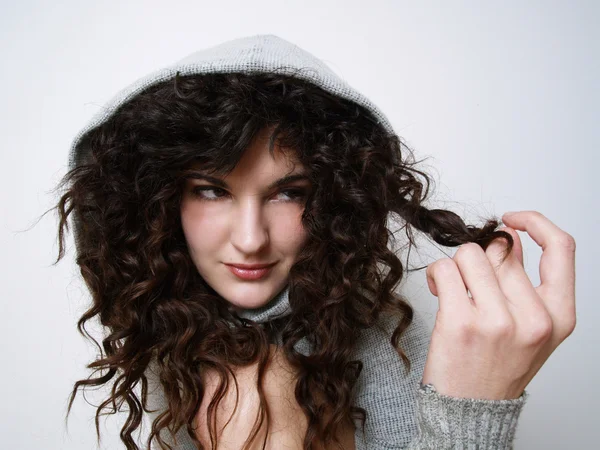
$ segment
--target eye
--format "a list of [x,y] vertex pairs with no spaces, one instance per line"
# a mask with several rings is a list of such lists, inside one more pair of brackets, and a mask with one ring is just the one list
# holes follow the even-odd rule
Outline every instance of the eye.
[[[212,201],[217,201],[230,195],[223,189],[212,186],[196,186],[191,191],[193,195],[201,200]],[[306,193],[304,189],[297,188],[293,189],[288,189],[280,191],[277,195],[285,195],[288,199],[282,201],[287,202],[303,202],[306,196]],[[212,192],[212,195],[205,194],[205,192]]]
[[279,193],[285,194],[290,200],[288,201],[303,201],[306,196],[306,192],[302,189],[286,189],[288,190],[283,190]]
[[212,191],[214,193],[227,193],[222,189],[218,188],[209,186],[197,186],[192,189],[192,193],[195,197],[199,197],[200,199],[209,201],[213,201],[217,200],[221,198],[221,196],[207,196],[203,193],[208,191],[208,192]]

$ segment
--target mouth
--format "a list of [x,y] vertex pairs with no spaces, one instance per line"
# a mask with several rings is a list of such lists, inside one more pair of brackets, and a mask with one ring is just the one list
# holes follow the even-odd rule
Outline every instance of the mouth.
[[[227,268],[235,275],[239,278],[245,280],[256,280],[261,279],[268,275],[271,271],[271,268],[276,264],[274,263],[270,264],[261,264],[241,266],[236,265],[226,264]],[[249,269],[245,267],[259,267],[257,268],[251,268]]]

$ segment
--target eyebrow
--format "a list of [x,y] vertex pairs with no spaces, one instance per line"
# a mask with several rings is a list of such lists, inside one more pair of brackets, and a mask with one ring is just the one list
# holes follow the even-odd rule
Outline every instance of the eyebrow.
[[[292,174],[279,179],[269,185],[267,189],[270,190],[276,188],[278,188],[296,181],[303,180],[309,180],[308,176],[304,174]],[[196,179],[201,179],[205,180],[225,189],[230,189],[226,182],[220,179],[211,176],[196,172],[194,172],[189,175],[189,178]]]

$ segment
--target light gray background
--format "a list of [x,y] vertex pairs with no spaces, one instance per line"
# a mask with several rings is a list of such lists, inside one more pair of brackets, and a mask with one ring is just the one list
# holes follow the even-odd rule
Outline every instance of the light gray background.
[[[56,218],[51,212],[36,223],[36,219],[57,200],[50,192],[65,172],[70,140],[100,106],[123,86],[194,51],[234,38],[259,33],[274,33],[314,53],[375,102],[421,158],[431,156],[422,166],[435,178],[435,205],[457,212],[478,225],[478,218],[511,210],[538,210],[577,239],[577,329],[554,353],[528,387],[531,396],[519,423],[515,449],[589,449],[597,442],[598,408],[598,349],[599,297],[594,275],[599,247],[593,234],[599,225],[598,156],[600,6],[595,1],[423,2],[395,1],[238,1],[217,2],[183,1],[28,1],[2,2],[0,9],[0,42],[2,101],[0,105],[2,225],[1,316],[1,447],[8,449],[95,449],[94,410],[79,393],[66,431],[63,423],[67,397],[74,381],[89,375],[84,366],[95,358],[95,348],[77,333],[75,323],[87,306],[88,296],[75,266],[71,239],[66,260],[52,267],[56,254]],[[438,300],[428,290],[424,270],[411,275],[404,287],[417,309],[429,311],[432,326]],[[541,249],[523,232],[526,270],[535,286],[539,284],[538,266]],[[102,419],[102,449],[123,449],[118,436],[122,418]],[[454,253],[456,249],[437,249],[424,242],[418,261],[424,264]],[[96,405],[106,392],[85,396]]]

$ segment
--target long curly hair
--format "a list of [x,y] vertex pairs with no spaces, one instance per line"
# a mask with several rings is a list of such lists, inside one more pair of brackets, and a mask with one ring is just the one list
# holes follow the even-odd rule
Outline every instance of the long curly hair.
[[[60,181],[58,241],[59,251],[55,264],[63,258],[70,214],[74,223],[78,266],[93,300],[77,324],[80,333],[99,346],[100,356],[87,366],[94,373],[76,382],[70,395],[67,418],[78,389],[112,383],[111,395],[96,408],[96,433],[100,439],[99,416],[116,413],[127,402],[128,416],[119,435],[128,450],[139,449],[132,436],[147,409],[148,380],[145,373],[152,360],[156,361],[168,408],[153,421],[147,449],[154,438],[163,450],[170,447],[159,433],[166,428],[173,435],[184,426],[199,449],[204,448],[194,433],[193,420],[204,396],[203,370],[214,370],[221,380],[207,411],[209,424],[227,390],[232,367],[258,363],[259,414],[246,444],[253,441],[264,421],[268,428],[269,418],[261,385],[274,335],[281,333],[283,355],[298,374],[295,397],[307,418],[308,428],[303,442],[306,450],[336,441],[336,431],[351,419],[365,420],[369,412],[353,404],[352,390],[362,370],[362,362],[351,358],[361,329],[373,326],[382,314],[398,314],[398,322],[390,341],[410,371],[410,361],[398,343],[401,335],[412,323],[413,310],[406,298],[394,291],[406,269],[388,243],[396,238],[388,226],[389,213],[399,215],[410,244],[414,245],[412,226],[449,248],[473,241],[484,249],[497,237],[508,241],[507,257],[514,245],[510,234],[497,230],[500,220],[488,219],[482,227],[468,226],[455,212],[424,207],[430,190],[430,178],[416,167],[412,152],[399,136],[386,131],[366,108],[332,94],[307,81],[274,71],[258,73],[218,73],[180,76],[150,86],[120,107],[107,121],[87,132],[77,144],[83,158]],[[301,220],[309,236],[289,274],[289,299],[292,312],[287,317],[263,324],[243,319],[201,278],[188,253],[180,219],[180,206],[188,168],[198,165],[220,176],[232,171],[255,136],[269,129],[269,152],[276,142],[305,166],[314,189],[307,198]],[[97,318],[106,331],[101,346],[85,329],[86,322]],[[294,346],[305,337],[313,350],[308,356],[297,351]],[[211,444],[216,443],[216,430],[210,426]],[[141,383],[141,399],[135,392]]]

